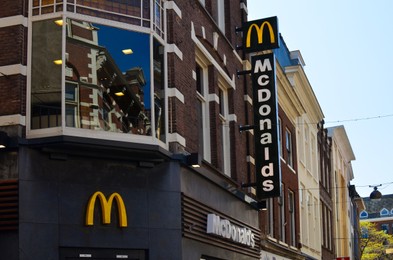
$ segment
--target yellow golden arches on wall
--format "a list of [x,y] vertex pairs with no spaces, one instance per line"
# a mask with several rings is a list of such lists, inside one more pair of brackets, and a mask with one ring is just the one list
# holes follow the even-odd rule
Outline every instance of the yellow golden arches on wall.
[[97,190],[90,198],[87,206],[86,215],[86,225],[91,227],[94,223],[94,213],[95,203],[98,197],[101,206],[102,222],[104,224],[111,224],[111,212],[113,200],[115,200],[117,204],[118,211],[119,225],[121,227],[127,227],[127,215],[125,205],[123,200],[119,193],[113,193],[109,196],[108,200],[103,193]]
[[246,42],[246,46],[247,48],[251,46],[251,34],[254,28],[255,28],[257,34],[258,40],[258,44],[262,44],[263,42],[263,30],[265,26],[267,26],[269,31],[270,37],[270,41],[271,43],[275,43],[276,41],[273,27],[272,26],[269,21],[265,21],[259,26],[255,23],[251,24],[248,29],[247,33]]

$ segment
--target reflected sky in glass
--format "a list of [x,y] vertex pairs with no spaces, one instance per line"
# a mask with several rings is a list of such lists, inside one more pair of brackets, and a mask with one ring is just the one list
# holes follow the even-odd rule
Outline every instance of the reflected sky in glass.
[[[106,48],[116,63],[119,68],[123,73],[132,68],[137,67],[142,67],[146,82],[146,86],[144,86],[144,101],[146,109],[150,108],[150,61],[150,46],[149,35],[117,28],[105,26],[100,24],[95,24],[92,26],[99,28],[98,33],[98,44],[101,46]],[[132,49],[133,53],[128,55],[126,55],[121,51],[125,49]]]

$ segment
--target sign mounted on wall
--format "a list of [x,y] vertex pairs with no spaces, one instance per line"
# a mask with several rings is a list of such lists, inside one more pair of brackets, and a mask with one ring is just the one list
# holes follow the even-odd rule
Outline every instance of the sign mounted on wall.
[[207,219],[207,228],[206,232],[209,234],[213,234],[224,238],[232,240],[234,242],[249,246],[249,247],[254,248],[255,244],[255,234],[249,228],[237,226],[228,220],[220,218],[220,216],[213,214],[208,214]]
[[251,74],[253,90],[254,129],[255,147],[256,186],[257,196],[259,199],[263,199],[280,196],[281,190],[281,174],[278,132],[278,107],[275,68],[275,57],[273,53],[263,55],[253,56],[251,60],[252,69]]
[[119,223],[119,227],[127,227],[127,215],[125,205],[121,196],[117,193],[113,193],[109,196],[108,200],[103,193],[97,190],[90,198],[87,206],[86,213],[86,225],[91,227],[94,223],[94,210],[97,198],[98,198],[101,206],[102,222],[104,224],[111,224],[111,217],[112,205],[114,199],[117,204]]
[[251,21],[244,23],[242,28],[243,34],[243,49],[246,53],[255,52],[272,49],[279,48],[278,20],[276,16],[262,19]]
[[[238,72],[238,75],[243,75],[251,73],[253,93],[253,102],[254,124],[250,129],[254,129],[255,166],[256,170],[256,182],[252,184],[247,184],[250,186],[256,186],[257,199],[262,200],[273,197],[279,197],[281,194],[281,178],[280,151],[278,121],[278,102],[276,84],[276,65],[275,56],[272,52],[267,54],[251,56],[251,71]],[[279,48],[278,18],[275,16],[267,18],[245,22],[241,29],[236,29],[243,32],[243,46],[240,48],[246,53],[257,52]]]

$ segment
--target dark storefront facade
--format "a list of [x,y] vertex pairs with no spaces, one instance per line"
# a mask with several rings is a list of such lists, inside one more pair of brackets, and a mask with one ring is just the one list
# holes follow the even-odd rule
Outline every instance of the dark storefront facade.
[[[103,145],[82,143],[84,140],[64,137],[62,141],[43,144],[46,140],[40,140],[39,144],[19,145],[14,162],[18,164],[17,181],[13,184],[18,186],[19,193],[18,206],[19,223],[10,230],[6,230],[3,222],[0,238],[1,250],[3,259],[116,259],[120,258],[137,259],[258,259],[260,238],[258,226],[257,210],[228,189],[194,171],[178,160],[174,160],[158,151],[150,150],[131,150],[122,146],[114,150],[113,142],[110,148]],[[208,215],[218,216],[219,220],[217,230],[223,234],[208,233]],[[231,233],[228,239],[228,226]],[[2,160],[6,157],[2,152]]]
[[260,234],[258,218],[258,211],[253,204],[256,202],[224,182],[219,177],[209,176],[208,172],[197,173],[193,173],[183,167],[181,174],[183,234],[182,246],[184,251],[182,259],[216,259],[259,259],[260,251]]

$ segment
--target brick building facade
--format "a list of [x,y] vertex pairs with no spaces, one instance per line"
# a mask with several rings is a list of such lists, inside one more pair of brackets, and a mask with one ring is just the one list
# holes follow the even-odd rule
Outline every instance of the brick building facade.
[[[235,31],[246,18],[246,4],[239,1],[131,1],[127,2],[109,1],[20,1],[4,1],[0,15],[0,44],[3,54],[0,60],[0,132],[6,148],[0,151],[1,200],[0,237],[1,259],[29,259],[108,258],[125,257],[139,259],[259,259],[261,238],[258,217],[260,206],[241,184],[250,182],[252,177],[252,148],[248,144],[251,134],[239,132],[239,125],[251,124],[251,104],[244,101],[251,89],[246,79],[237,79],[236,74],[247,66],[236,47],[242,39]],[[208,225],[219,226],[225,225],[220,232],[208,229]],[[201,167],[191,168],[191,158],[197,158],[192,163]]]

